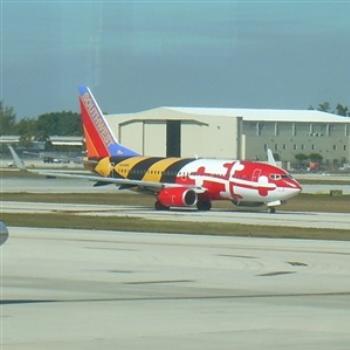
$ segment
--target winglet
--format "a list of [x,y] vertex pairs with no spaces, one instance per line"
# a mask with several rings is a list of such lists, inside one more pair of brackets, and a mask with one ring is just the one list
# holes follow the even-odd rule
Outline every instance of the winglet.
[[272,165],[276,166],[276,162],[273,154],[270,148],[268,148],[267,151],[268,163]]
[[11,145],[7,145],[8,148],[11,154],[15,165],[18,169],[22,170],[26,170],[26,168],[25,164],[21,158],[20,158]]

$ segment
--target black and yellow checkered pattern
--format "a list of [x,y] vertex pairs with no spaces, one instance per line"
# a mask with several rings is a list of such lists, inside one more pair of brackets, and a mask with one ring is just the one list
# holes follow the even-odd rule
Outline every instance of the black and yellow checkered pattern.
[[195,160],[194,158],[177,158],[147,157],[138,156],[134,157],[107,157],[99,160],[95,168],[95,172],[105,177],[111,176],[111,177],[145,181],[152,182],[159,182],[174,183],[179,172],[184,166]]

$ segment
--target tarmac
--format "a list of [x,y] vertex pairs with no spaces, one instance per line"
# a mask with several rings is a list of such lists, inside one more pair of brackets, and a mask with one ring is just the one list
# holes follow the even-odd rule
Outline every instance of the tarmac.
[[[49,179],[45,177],[2,177],[0,180],[0,192],[6,193],[7,192],[16,193],[20,192],[39,193],[96,193],[117,191],[114,185],[93,187],[93,182],[83,180],[58,178],[54,179]],[[329,193],[330,190],[341,190],[345,194],[350,194],[350,185],[340,183],[338,184],[311,184],[303,185],[303,193]]]
[[9,227],[10,238],[0,249],[1,269],[0,348],[6,350],[19,349],[183,349],[187,350],[232,349],[254,350],[263,349],[348,350],[350,342],[350,242],[179,235]]
[[295,227],[329,229],[335,229],[350,230],[350,215],[342,213],[319,212],[285,211],[278,211],[274,214],[270,214],[266,211],[251,211],[247,212],[222,209],[213,209],[208,212],[197,211],[196,209],[172,209],[169,211],[156,211],[153,207],[114,205],[88,204],[56,203],[25,202],[7,201],[0,202],[0,209],[1,213],[19,213],[35,214],[56,213],[69,213],[73,215],[92,216],[142,218],[148,220],[154,220],[200,222],[235,223],[253,225],[287,227]]

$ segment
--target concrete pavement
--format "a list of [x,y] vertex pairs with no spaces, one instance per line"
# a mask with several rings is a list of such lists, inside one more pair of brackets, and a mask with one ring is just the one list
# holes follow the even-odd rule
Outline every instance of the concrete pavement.
[[10,227],[10,239],[0,248],[1,268],[1,349],[176,349],[328,349],[348,349],[350,342],[350,242],[290,240],[134,233],[74,230],[22,228]]
[[199,222],[236,223],[251,225],[303,227],[350,230],[350,215],[342,213],[308,212],[297,212],[279,211],[275,214],[270,214],[265,211],[255,212],[246,212],[230,210],[214,209],[208,212],[203,212],[191,209],[181,209],[166,211],[157,211],[150,207],[134,206],[83,204],[51,203],[2,201],[0,204],[1,212],[6,213],[53,213],[62,212],[77,215],[125,217],[138,217],[150,220],[180,221]]

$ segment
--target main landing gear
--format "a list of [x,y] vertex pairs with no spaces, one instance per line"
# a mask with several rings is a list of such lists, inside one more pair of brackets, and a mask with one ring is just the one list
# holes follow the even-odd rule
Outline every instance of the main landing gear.
[[[198,201],[196,206],[199,211],[209,211],[211,208],[211,202],[209,201]],[[164,205],[159,201],[156,201],[154,206],[156,210],[162,211],[166,210],[170,210],[168,209],[170,208]]]
[[155,204],[155,209],[158,210],[164,210],[162,211],[166,210],[169,210],[169,207],[165,206],[158,201],[156,201]]
[[209,211],[211,208],[211,202],[209,201],[199,201],[198,200],[197,205],[198,210],[203,211]]

